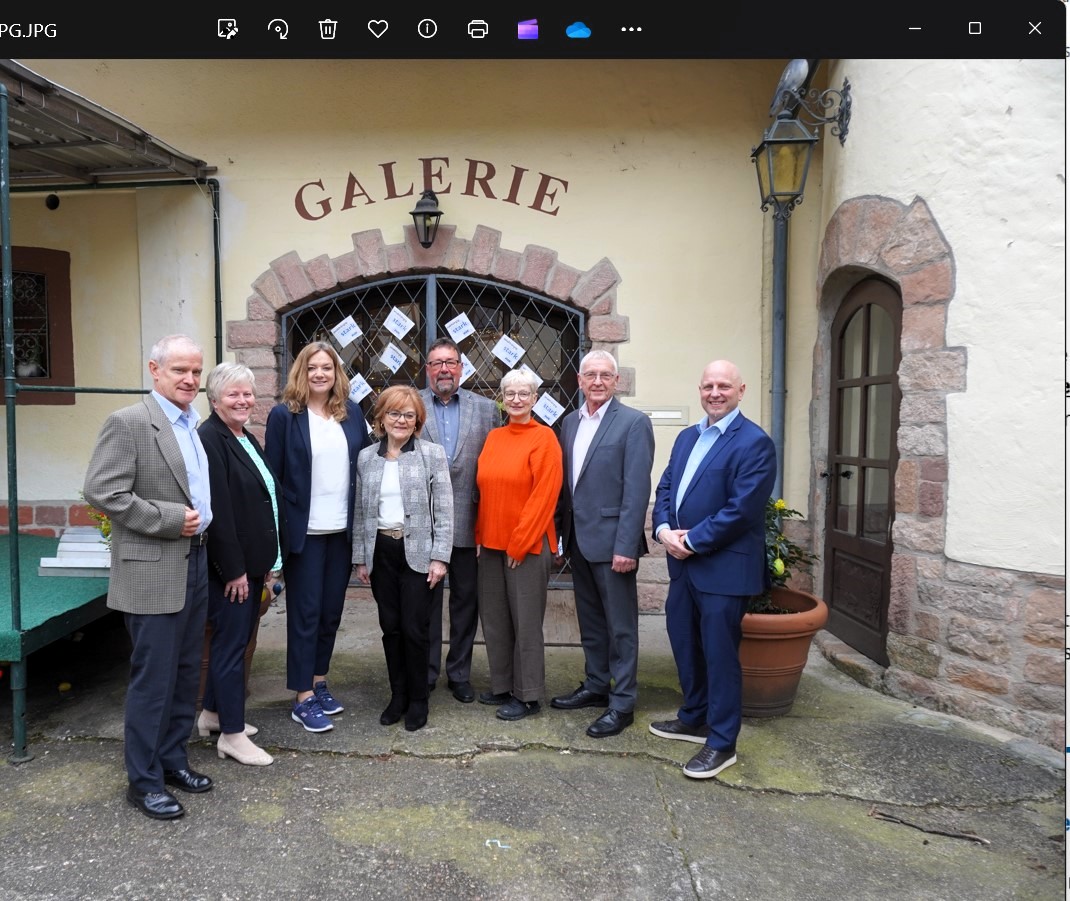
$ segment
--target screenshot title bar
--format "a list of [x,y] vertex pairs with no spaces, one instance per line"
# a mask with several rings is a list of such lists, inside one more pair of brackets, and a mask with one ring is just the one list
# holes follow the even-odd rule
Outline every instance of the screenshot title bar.
[[212,11],[187,12],[161,26],[142,19],[107,18],[88,10],[49,14],[48,19],[34,17],[30,6],[24,19],[14,18],[14,9],[0,15],[0,55],[13,58],[52,57],[181,58],[440,58],[503,59],[868,57],[991,58],[1064,58],[1066,51],[1066,5],[1060,0],[1018,0],[997,6],[952,0],[916,0],[862,7],[852,0],[817,0],[807,3],[767,0],[761,4],[673,10],[671,5],[640,6],[637,12],[621,10],[588,12],[581,7],[566,15],[534,5],[468,3],[446,11],[438,5],[374,4],[319,14],[305,6],[272,8],[271,13],[245,12],[225,4]]

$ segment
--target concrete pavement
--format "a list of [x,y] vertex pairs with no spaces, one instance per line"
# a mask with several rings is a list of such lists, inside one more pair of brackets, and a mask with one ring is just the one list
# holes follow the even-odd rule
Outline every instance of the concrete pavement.
[[[415,733],[377,724],[388,690],[373,603],[354,599],[347,608],[330,686],[346,707],[331,732],[313,736],[291,721],[284,681],[284,598],[264,616],[247,714],[277,762],[262,769],[217,759],[213,742],[192,742],[190,764],[217,780],[213,792],[180,796],[188,815],[173,822],[151,822],[125,803],[121,734],[127,646],[121,620],[111,616],[89,628],[80,642],[61,642],[31,659],[28,726],[33,761],[0,767],[0,879],[5,899],[432,899],[1050,899],[1065,896],[1064,755],[1012,735],[912,706],[862,688],[813,652],[794,709],[787,717],[744,722],[738,764],[710,781],[687,780],[680,770],[698,745],[658,738],[646,729],[652,720],[674,717],[680,694],[661,616],[641,616],[640,702],[635,725],[613,739],[591,740],[583,731],[599,710],[543,711],[513,724],[495,719],[493,707],[455,702],[443,681],[432,696],[428,727]],[[583,678],[582,651],[573,645],[547,650],[547,694],[567,693]],[[10,747],[10,696],[0,699],[0,737]],[[488,687],[485,651],[477,645],[473,684]]]

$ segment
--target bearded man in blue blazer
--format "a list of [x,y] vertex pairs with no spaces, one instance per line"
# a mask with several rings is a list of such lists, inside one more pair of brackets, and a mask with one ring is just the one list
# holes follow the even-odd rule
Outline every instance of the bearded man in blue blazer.
[[[446,449],[453,495],[453,549],[448,566],[449,592],[449,649],[445,662],[448,688],[461,703],[472,703],[476,695],[470,681],[473,652],[478,625],[477,558],[474,533],[477,510],[476,472],[478,459],[490,430],[501,425],[501,415],[494,401],[461,387],[462,361],[458,345],[444,336],[431,343],[426,360],[427,386],[420,392],[427,414],[421,437]],[[428,685],[433,690],[442,668],[444,582],[440,581],[433,588],[430,619]]]
[[742,675],[738,655],[742,621],[749,597],[764,590],[767,578],[764,525],[765,508],[776,480],[776,452],[771,438],[737,409],[746,391],[737,365],[721,359],[706,366],[698,389],[706,419],[679,434],[656,490],[652,519],[655,537],[666,549],[670,583],[666,606],[666,623],[684,700],[675,720],[651,723],[649,731],[664,738],[690,741],[704,745],[684,767],[684,775],[698,779],[711,778],[736,762],[736,742],[742,719]]

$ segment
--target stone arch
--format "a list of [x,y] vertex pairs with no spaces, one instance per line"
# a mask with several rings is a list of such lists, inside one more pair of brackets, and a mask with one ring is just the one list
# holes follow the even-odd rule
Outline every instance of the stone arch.
[[[489,278],[537,292],[587,311],[587,336],[593,349],[605,349],[617,355],[617,347],[629,339],[628,319],[616,313],[616,296],[621,277],[611,262],[604,258],[586,271],[561,263],[555,250],[532,244],[517,251],[502,247],[502,232],[487,226],[477,225],[470,240],[457,235],[455,226],[441,226],[434,246],[425,249],[417,242],[414,227],[406,225],[402,243],[386,245],[378,228],[352,234],[353,249],[335,258],[325,254],[304,262],[294,250],[271,261],[269,268],[253,282],[253,292],[246,301],[246,319],[227,322],[227,348],[254,371],[260,393],[277,398],[281,394],[276,353],[282,342],[278,314],[320,295],[364,284],[385,276],[414,272],[447,272]],[[634,394],[635,369],[625,368],[620,371],[620,393]],[[257,406],[257,416],[266,417],[267,404]]]
[[[917,631],[916,612],[919,567],[943,558],[948,473],[946,395],[966,390],[966,349],[946,346],[947,311],[955,289],[954,254],[923,199],[917,198],[909,204],[878,196],[863,196],[844,202],[829,220],[822,243],[818,274],[819,322],[813,369],[811,435],[815,473],[827,470],[829,384],[832,350],[830,343],[831,323],[845,294],[863,278],[878,275],[895,284],[901,295],[903,308],[899,381],[902,398],[897,438],[899,460],[895,478],[895,518],[889,617],[889,656],[894,660],[892,644]],[[825,534],[823,494],[815,480],[811,490],[811,510],[815,511],[815,535]]]
[[945,556],[948,463],[947,396],[966,389],[967,350],[946,344],[947,312],[956,289],[954,254],[925,201],[916,197],[909,205],[881,196],[863,196],[844,202],[830,219],[822,243],[818,274],[819,322],[814,357],[810,423],[814,466],[810,502],[815,537],[824,535],[824,494],[815,476],[827,468],[831,320],[848,290],[865,277],[877,275],[899,287],[903,307],[899,380],[902,395],[897,439],[899,458],[895,479],[895,514],[887,647],[890,665],[883,669],[826,633],[817,642],[828,659],[867,685],[913,702],[981,721],[1060,748],[1066,725],[1058,676],[1043,680],[1036,675],[1061,669],[1059,646],[1045,625],[1063,605],[1061,578],[957,562]]

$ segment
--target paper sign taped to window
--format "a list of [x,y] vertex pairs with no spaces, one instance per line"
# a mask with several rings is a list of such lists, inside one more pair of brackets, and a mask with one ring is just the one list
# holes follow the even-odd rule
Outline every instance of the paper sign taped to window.
[[358,403],[370,394],[372,390],[370,386],[361,374],[357,373],[351,377],[349,399],[355,403]]
[[525,350],[516,342],[504,334],[495,345],[492,351],[493,355],[505,363],[511,368],[516,368],[516,365],[524,354]]
[[452,340],[456,343],[460,343],[465,338],[474,333],[475,329],[466,313],[461,313],[453,319],[446,323],[445,327]]
[[548,425],[553,425],[564,412],[564,407],[560,404],[548,394],[544,394],[539,397],[537,402],[533,407],[533,412],[537,415]]
[[384,323],[385,327],[399,339],[401,339],[414,327],[415,323],[405,314],[395,307],[391,310]]
[[388,344],[380,358],[381,362],[394,373],[406,362],[406,357],[403,351],[391,342]]
[[476,369],[467,357],[462,352],[461,357],[462,369],[459,383],[462,384],[468,379],[476,373]]
[[337,340],[342,348],[349,346],[353,341],[362,336],[363,332],[350,314],[342,320],[330,330]]

